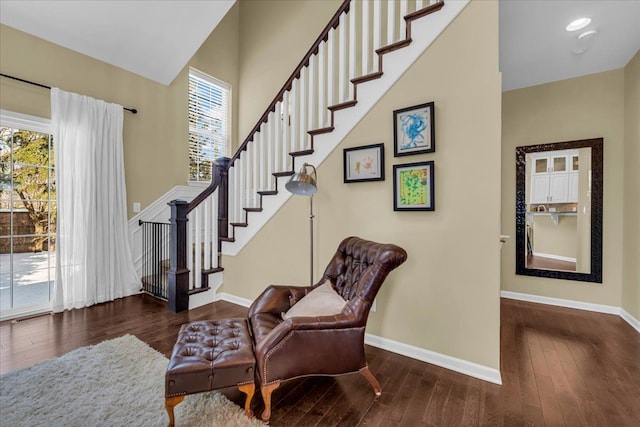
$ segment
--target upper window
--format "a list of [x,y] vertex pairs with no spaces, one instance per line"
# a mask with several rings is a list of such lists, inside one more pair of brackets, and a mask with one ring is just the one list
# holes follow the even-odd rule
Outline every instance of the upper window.
[[189,78],[189,181],[211,181],[211,167],[214,160],[219,157],[227,154],[230,128],[230,86],[227,84],[190,67]]

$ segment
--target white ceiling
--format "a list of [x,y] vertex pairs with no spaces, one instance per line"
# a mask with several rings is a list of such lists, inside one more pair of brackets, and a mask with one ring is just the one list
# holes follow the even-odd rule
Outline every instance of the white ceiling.
[[[503,74],[503,90],[511,90],[624,67],[640,48],[640,0],[500,0],[500,69]],[[586,52],[579,56],[571,52],[577,47],[577,38],[583,31],[596,29],[598,33],[592,40]],[[580,17],[592,18],[591,24],[582,30],[571,32],[564,31],[567,24]]]
[[142,1],[68,0],[64,1],[0,0],[0,23],[7,25],[166,85],[170,84],[235,2],[235,0],[191,1],[158,0]]
[[[236,0],[137,0],[133,1],[101,0],[0,0],[0,21],[4,24],[122,68],[164,84],[170,84],[230,8]],[[500,69],[503,74],[503,90],[510,90],[623,67],[640,48],[640,0],[500,0]],[[582,31],[568,33],[563,29],[570,21],[581,16],[591,17],[593,21],[586,29],[597,29],[599,33],[591,42],[588,50],[582,55],[573,55],[577,37]]]

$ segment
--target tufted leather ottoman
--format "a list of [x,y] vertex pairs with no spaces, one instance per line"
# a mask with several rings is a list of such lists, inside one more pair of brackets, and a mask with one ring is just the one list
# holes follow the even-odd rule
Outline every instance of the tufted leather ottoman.
[[254,376],[255,359],[251,337],[247,321],[244,317],[211,321],[198,321],[182,325],[166,372],[165,404],[169,417],[169,425],[173,426],[175,422],[173,408],[183,400],[185,395],[238,386],[239,390],[246,394],[245,412],[250,419],[253,415],[250,406],[255,389]]

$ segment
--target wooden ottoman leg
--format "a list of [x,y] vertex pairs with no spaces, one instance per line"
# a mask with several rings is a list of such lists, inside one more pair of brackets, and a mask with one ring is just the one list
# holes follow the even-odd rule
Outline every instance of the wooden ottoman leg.
[[271,394],[274,390],[278,388],[280,384],[280,381],[274,383],[266,385],[261,386],[261,392],[265,407],[261,417],[264,422],[268,422],[270,418],[271,414]]
[[248,418],[253,418],[253,413],[250,406],[251,406],[252,399],[255,392],[255,383],[250,383],[246,384],[238,385],[238,389],[246,395],[245,404],[245,413]]
[[185,396],[181,395],[182,396],[168,397],[165,400],[165,407],[167,411],[169,418],[169,422],[168,427],[175,427],[174,408],[175,406],[183,401]]

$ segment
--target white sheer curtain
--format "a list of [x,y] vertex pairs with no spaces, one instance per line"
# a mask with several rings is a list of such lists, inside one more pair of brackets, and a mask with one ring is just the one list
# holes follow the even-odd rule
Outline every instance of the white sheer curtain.
[[123,126],[123,106],[52,88],[51,99],[57,197],[56,275],[54,299],[54,311],[83,307],[130,295],[139,291],[140,282],[133,264],[127,231],[125,178],[124,173],[122,132]]

